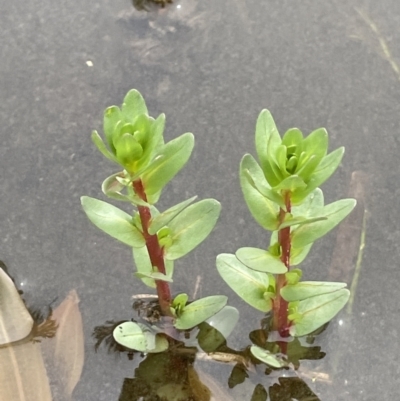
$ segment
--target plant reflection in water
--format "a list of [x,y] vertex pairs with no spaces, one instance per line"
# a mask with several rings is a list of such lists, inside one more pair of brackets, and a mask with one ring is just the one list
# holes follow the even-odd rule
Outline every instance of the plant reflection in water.
[[[96,351],[103,342],[109,352],[126,353],[130,359],[141,358],[134,372],[134,378],[124,378],[119,401],[149,401],[153,400],[172,401],[230,401],[238,399],[256,401],[270,400],[275,401],[290,401],[294,398],[303,401],[319,401],[318,397],[309,387],[301,376],[319,380],[318,372],[298,371],[299,361],[303,359],[314,360],[322,359],[325,355],[320,346],[314,345],[315,335],[310,335],[302,341],[296,338],[286,343],[286,355],[281,357],[285,364],[280,367],[269,366],[255,358],[250,351],[251,345],[238,351],[228,346],[225,336],[216,327],[215,321],[222,320],[217,318],[211,322],[205,321],[192,330],[174,332],[172,337],[165,336],[169,344],[168,351],[156,353],[140,353],[124,347],[116,342],[113,337],[113,331],[122,321],[107,321],[105,325],[96,327],[93,334],[96,340]],[[154,300],[146,301],[142,299],[134,302],[135,319],[137,323],[165,324],[157,322],[157,304]],[[267,341],[269,334],[265,328],[270,326],[264,322],[262,329],[252,331],[249,336],[253,346],[257,346],[276,355],[276,350],[283,345],[278,342]],[[220,383],[210,374],[205,373],[216,364],[231,365],[230,374]],[[218,368],[218,372],[225,370]],[[324,330],[325,325],[318,334]],[[206,366],[203,372],[202,366]]]

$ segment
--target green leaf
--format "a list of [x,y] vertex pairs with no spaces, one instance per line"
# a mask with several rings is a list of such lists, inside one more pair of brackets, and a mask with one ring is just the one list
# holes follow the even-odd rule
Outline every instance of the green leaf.
[[[153,277],[152,279],[153,269],[148,252],[147,248],[148,247],[144,246],[140,248],[132,248],[133,254],[134,263],[136,267],[138,273],[137,277],[139,277],[144,284],[151,288],[156,288],[156,283]],[[172,279],[174,268],[174,261],[164,260],[166,272],[166,277]]]
[[250,154],[246,154],[242,159],[240,165],[240,174],[243,174],[245,176],[252,187],[257,190],[264,196],[273,202],[277,203],[280,207],[285,207],[285,203],[284,200],[280,194],[272,189],[267,181],[261,168],[256,161]]
[[296,225],[301,225],[313,223],[319,221],[325,220],[328,218],[324,216],[321,217],[307,218],[303,216],[298,216],[294,217],[289,213],[288,212],[285,216],[284,220],[280,226],[279,224],[278,230],[280,230],[284,228],[289,227]]
[[149,255],[146,246],[144,246],[140,248],[132,248],[133,254],[134,263],[136,267],[137,272],[141,274],[140,278],[144,284],[151,288],[156,288],[155,280],[146,276],[151,274],[153,270]]
[[171,221],[168,226],[171,231],[172,245],[166,250],[165,257],[171,260],[175,260],[187,254],[207,238],[213,229],[219,216],[221,207],[219,202],[213,199],[205,199],[189,206],[185,209]]
[[121,178],[125,178],[123,172],[119,172],[117,173],[112,175],[105,179],[102,184],[102,190],[105,195],[111,198],[123,201],[130,201],[129,197],[128,196],[121,193],[121,192],[125,187],[125,185],[120,182],[117,178],[117,177]]
[[116,106],[110,106],[105,110],[103,120],[103,125],[104,133],[111,151],[115,154],[115,148],[113,142],[113,137],[116,131],[116,128],[119,123],[123,123],[123,117],[120,109]]
[[115,341],[126,348],[148,353],[148,352],[155,353],[162,352],[168,349],[168,342],[166,338],[153,332],[145,326],[134,322],[123,322],[114,329],[113,334]]
[[258,272],[248,268],[236,258],[236,256],[232,254],[221,254],[217,256],[216,264],[218,272],[231,289],[245,301],[253,307],[263,312],[268,312],[272,307],[271,302],[267,302],[264,297],[264,293],[268,292],[269,282],[268,274]]
[[276,186],[272,189],[275,191],[282,190],[293,192],[298,189],[302,189],[306,188],[306,185],[302,178],[297,175],[291,175],[283,180]]
[[344,147],[342,147],[337,149],[330,153],[322,159],[320,164],[314,171],[309,180],[307,184],[307,189],[303,192],[299,191],[293,194],[292,201],[295,203],[304,198],[304,193],[307,194],[324,183],[335,171],[338,167],[342,159],[344,152]]
[[269,183],[273,186],[278,184],[280,177],[276,175],[272,169],[270,162],[270,154],[274,155],[277,148],[281,143],[281,139],[278,131],[272,116],[268,110],[264,109],[259,115],[256,125],[255,143],[257,154],[264,172]]
[[253,179],[249,174],[250,170],[246,168],[251,162],[251,160],[246,154],[241,162],[240,171],[240,182],[243,194],[247,205],[252,215],[259,225],[260,224],[264,229],[272,231],[277,229],[278,223],[279,206],[273,201],[264,196],[255,186]]
[[105,232],[112,237],[132,247],[142,247],[145,243],[143,235],[132,223],[132,217],[128,214],[112,205],[94,198],[83,196],[81,199],[81,203],[84,210],[91,222],[101,230]]
[[151,195],[156,193],[162,189],[179,171],[186,163],[189,159],[194,146],[194,136],[190,133],[186,133],[169,142],[162,148],[156,161],[152,164],[152,168],[144,173],[142,179],[145,189],[147,195]]
[[133,128],[132,132],[131,132],[137,141],[144,146],[147,146],[147,143],[149,139],[151,125],[154,123],[154,119],[150,117],[146,114],[141,114],[135,119],[135,123],[133,124]]
[[278,258],[270,254],[268,251],[261,249],[249,247],[244,247],[236,250],[236,256],[238,260],[251,269],[262,272],[266,273],[277,274],[282,274],[287,272],[287,268],[283,262]]
[[290,128],[292,129],[287,130],[283,137],[282,138],[282,144],[285,145],[288,150],[289,155],[296,154],[297,154],[297,152],[293,152],[302,144],[303,140],[303,135],[301,131],[297,128]]
[[282,368],[288,365],[288,363],[284,360],[282,356],[275,354],[271,353],[271,352],[256,345],[252,345],[250,349],[251,352],[254,357],[262,362],[263,362],[272,367],[277,368]]
[[287,285],[289,285],[293,286],[299,282],[303,274],[301,269],[296,268],[287,272],[285,275]]
[[349,299],[350,293],[347,289],[340,289],[340,290],[329,293],[308,298],[299,302],[297,308],[297,313],[301,315],[301,318],[290,327],[290,334],[293,336],[298,337],[306,335],[314,331],[329,321],[342,309]]
[[[308,135],[303,141],[301,145],[301,151],[305,153],[306,157],[301,161],[299,159],[298,169],[296,170],[296,174],[301,175],[305,180],[308,178],[308,174],[310,174],[321,161],[327,153],[328,143],[328,134],[325,128],[319,128]],[[313,160],[311,164],[309,164],[312,157]],[[308,165],[308,167],[304,166]]]
[[111,161],[119,164],[119,162],[115,155],[109,151],[103,141],[99,135],[97,131],[93,131],[91,137],[92,141],[97,148],[105,157]]
[[346,287],[346,283],[332,282],[321,282],[306,281],[300,282],[294,285],[287,285],[281,289],[281,295],[285,300],[289,302],[303,300],[307,298],[324,294],[336,291]]
[[277,174],[279,177],[286,178],[291,174],[286,171],[287,155],[287,150],[286,146],[282,145],[279,145],[276,149],[274,156],[273,154],[273,159],[278,167],[279,171]]
[[296,266],[303,262],[306,257],[311,249],[311,248],[313,244],[311,243],[301,248],[294,248],[293,245],[291,249],[290,260],[290,266]]
[[178,204],[168,209],[151,220],[148,230],[149,234],[152,235],[165,226],[180,213],[198,197],[196,196],[193,197]]
[[139,160],[143,153],[143,148],[130,133],[126,133],[119,138],[115,145],[117,157],[121,165],[123,165],[129,171],[134,171],[132,166]]
[[179,312],[183,310],[183,309],[186,305],[188,301],[188,295],[185,293],[179,293],[174,299],[172,305],[178,312],[177,314],[179,314]]
[[142,114],[148,115],[148,111],[143,97],[138,90],[133,89],[128,92],[123,101],[122,108],[122,113],[126,120],[133,123],[138,116]]
[[159,272],[156,272],[146,273],[137,272],[133,274],[140,279],[145,278],[149,278],[155,280],[163,281],[168,282],[173,282],[172,278]]
[[[146,143],[142,157],[139,162],[138,168],[146,167],[159,152],[161,148],[164,144],[163,135],[165,123],[165,115],[161,114],[156,120],[151,123],[150,130]],[[150,122],[153,119],[149,118]]]
[[209,318],[214,315],[219,311],[225,306],[227,302],[227,296],[217,295],[219,296],[211,296],[200,299],[193,302],[189,304],[184,307],[182,312],[176,320],[174,325],[177,329],[182,330],[186,330],[194,327],[203,322]]
[[325,206],[319,214],[328,219],[300,226],[292,232],[292,246],[298,248],[303,247],[315,241],[323,236],[331,230],[337,225],[352,211],[356,204],[355,199],[343,199]]
[[271,155],[268,164],[266,164],[267,168],[268,169],[263,169],[266,178],[270,185],[273,187],[277,185],[286,178],[287,174],[284,175],[280,168],[276,159],[275,155]]
[[239,311],[235,308],[231,306],[224,306],[221,310],[214,315],[203,322],[199,326],[199,332],[196,337],[199,345],[204,352],[214,352],[223,344],[224,344],[238,322],[239,318]]

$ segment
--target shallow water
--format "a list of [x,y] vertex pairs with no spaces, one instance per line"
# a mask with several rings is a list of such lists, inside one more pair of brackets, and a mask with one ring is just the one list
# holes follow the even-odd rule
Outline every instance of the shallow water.
[[[345,309],[322,336],[325,359],[303,362],[299,374],[321,400],[358,400],[397,399],[396,379],[399,373],[398,271],[399,239],[398,141],[400,92],[400,55],[397,44],[400,39],[400,2],[389,0],[378,3],[368,0],[313,2],[235,0],[228,2],[209,0],[177,0],[170,6],[147,13],[135,10],[129,0],[118,2],[108,0],[56,2],[47,0],[1,1],[0,104],[1,137],[0,168],[2,172],[0,217],[2,258],[23,290],[28,304],[45,311],[49,305],[56,307],[72,289],[79,297],[85,343],[85,365],[73,398],[77,400],[118,400],[125,377],[133,377],[133,363],[126,358],[93,351],[92,329],[108,320],[130,319],[132,295],[150,291],[133,279],[130,249],[112,241],[89,224],[80,207],[80,195],[101,196],[100,182],[114,171],[111,164],[100,158],[90,140],[91,129],[101,130],[103,108],[119,103],[130,88],[138,88],[146,99],[151,114],[167,113],[166,140],[188,131],[195,133],[196,145],[190,162],[164,192],[160,207],[167,207],[196,194],[201,198],[214,197],[224,206],[219,223],[209,239],[177,264],[173,291],[194,292],[200,276],[197,296],[225,293],[241,313],[240,323],[230,339],[230,346],[240,348],[249,345],[248,333],[258,328],[262,315],[243,304],[218,277],[214,261],[217,253],[234,251],[241,246],[263,247],[268,240],[247,211],[238,184],[238,164],[244,152],[255,154],[253,140],[256,117],[262,108],[269,108],[282,132],[294,125],[307,132],[324,125],[330,134],[332,150],[344,144],[346,153],[341,167],[323,189],[328,202],[348,196],[355,171],[363,176],[362,211],[368,210],[365,247],[351,309]],[[315,245],[305,266],[305,277],[310,280],[353,280],[359,245],[350,246],[345,239],[360,235],[361,218],[341,232],[336,231]],[[207,373],[226,382],[232,367],[225,365]],[[243,394],[232,393],[234,399],[243,399]]]

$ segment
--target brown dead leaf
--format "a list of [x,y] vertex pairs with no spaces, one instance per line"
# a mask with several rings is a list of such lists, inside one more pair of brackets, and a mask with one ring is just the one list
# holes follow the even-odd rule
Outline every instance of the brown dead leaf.
[[80,378],[82,372],[84,361],[84,344],[82,318],[79,308],[79,299],[75,290],[72,290],[58,307],[53,311],[52,318],[56,321],[58,328],[55,336],[53,339],[43,342],[42,348],[46,356],[46,359],[51,369],[52,378],[64,394],[65,398],[70,399],[73,391]]
[[32,329],[33,325],[33,320],[26,308],[24,303],[13,282],[9,276],[0,267],[0,345],[1,345],[20,340],[28,336]]

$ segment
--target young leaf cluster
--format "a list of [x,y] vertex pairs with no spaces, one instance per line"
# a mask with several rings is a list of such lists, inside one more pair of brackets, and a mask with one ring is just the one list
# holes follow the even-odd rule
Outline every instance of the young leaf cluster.
[[[273,311],[272,329],[278,331],[283,336],[302,336],[312,332],[333,318],[347,302],[349,294],[345,283],[311,282],[301,282],[302,272],[298,266],[305,258],[316,240],[324,236],[344,219],[351,211],[357,203],[352,199],[344,199],[325,205],[322,191],[319,187],[331,176],[340,164],[344,151],[343,146],[328,154],[328,135],[325,129],[321,128],[314,131],[305,138],[298,128],[291,128],[281,137],[270,112],[264,109],[259,115],[256,126],[255,142],[259,163],[249,154],[245,155],[240,164],[240,182],[245,201],[254,219],[266,230],[272,232],[268,249],[248,247],[238,249],[235,254],[220,254],[217,258],[217,269],[224,280],[242,299],[255,308],[263,312]],[[261,355],[259,350],[254,349],[256,357]]]

